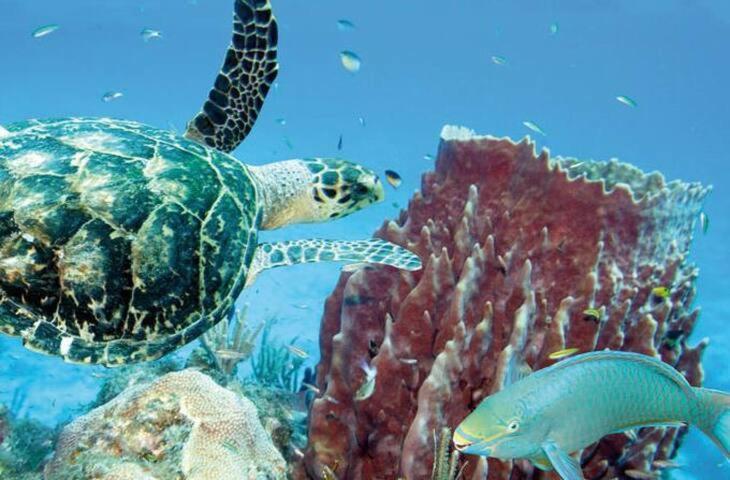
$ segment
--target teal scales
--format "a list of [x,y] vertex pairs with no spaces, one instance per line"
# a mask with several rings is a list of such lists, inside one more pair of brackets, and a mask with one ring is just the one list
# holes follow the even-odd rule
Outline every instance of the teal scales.
[[192,120],[184,137],[132,121],[86,118],[25,121],[0,128],[0,332],[21,337],[29,349],[60,356],[70,362],[116,365],[156,359],[192,341],[229,314],[238,295],[263,269],[306,262],[337,261],[381,263],[412,270],[422,267],[418,257],[402,248],[379,239],[352,241],[312,239],[258,245],[258,231],[303,222],[317,222],[342,217],[383,199],[383,188],[376,174],[361,166],[341,159],[296,159],[255,167],[246,165],[227,154],[241,142],[254,123],[276,71],[276,24],[267,2],[235,0],[233,40],[210,95],[201,112]]

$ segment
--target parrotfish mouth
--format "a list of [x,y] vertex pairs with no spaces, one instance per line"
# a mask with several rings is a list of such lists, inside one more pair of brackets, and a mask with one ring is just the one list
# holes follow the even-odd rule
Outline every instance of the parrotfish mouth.
[[454,432],[452,439],[455,449],[463,453],[484,456],[488,456],[491,449],[487,448],[484,441],[466,434],[459,429]]

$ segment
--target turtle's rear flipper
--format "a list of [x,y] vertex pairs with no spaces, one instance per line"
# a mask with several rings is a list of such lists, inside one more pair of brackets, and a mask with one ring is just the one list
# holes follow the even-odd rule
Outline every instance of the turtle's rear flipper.
[[263,243],[258,246],[247,277],[246,286],[250,285],[260,271],[271,268],[302,263],[329,261],[342,261],[350,263],[373,263],[389,265],[402,269],[412,271],[421,269],[422,265],[420,259],[413,253],[395,244],[379,239],[348,241],[313,239],[298,240],[268,243]]
[[201,112],[190,121],[185,136],[202,144],[227,152],[234,150],[243,140],[252,128],[262,106],[265,98],[278,73],[277,54],[278,31],[276,21],[272,14],[270,2],[258,0],[234,0],[234,18],[232,42],[227,51],[224,62]]

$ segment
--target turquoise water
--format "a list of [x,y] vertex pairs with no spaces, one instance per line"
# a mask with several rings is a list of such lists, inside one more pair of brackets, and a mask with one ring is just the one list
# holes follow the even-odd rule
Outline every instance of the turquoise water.
[[[279,22],[280,73],[255,128],[234,156],[253,165],[299,156],[344,156],[378,170],[396,169],[404,183],[379,205],[345,219],[321,225],[293,227],[265,234],[265,240],[314,236],[363,238],[398,211],[391,203],[405,204],[432,162],[423,155],[434,155],[442,124],[465,125],[481,133],[518,138],[531,133],[521,123],[529,119],[548,134],[537,138],[538,144],[556,154],[589,159],[619,158],[647,170],[660,170],[668,177],[715,185],[705,207],[711,221],[709,233],[695,237],[692,257],[700,268],[697,303],[703,309],[693,340],[708,336],[712,341],[705,357],[706,385],[730,391],[728,319],[730,315],[729,289],[730,185],[727,152],[730,70],[726,59],[730,41],[730,3],[723,1],[602,1],[580,0],[516,2],[476,0],[316,1],[277,0],[273,5]],[[180,131],[202,105],[230,38],[230,2],[217,0],[97,1],[0,0],[0,124],[36,117],[105,116],[125,118]],[[78,367],[24,351],[16,340],[0,336],[0,402],[9,402],[17,388],[27,393],[21,412],[50,424],[67,417],[97,394],[99,367]],[[287,338],[299,335],[305,348],[316,353],[323,300],[337,282],[338,265],[308,265],[267,272],[243,296],[254,317],[279,316],[277,335]],[[679,478],[730,478],[730,471],[710,442],[693,431],[683,450]],[[356,75],[341,68],[339,51],[354,50],[362,59],[362,69]],[[58,24],[60,29],[42,38],[31,38],[31,31],[44,24]],[[144,27],[161,30],[163,38],[144,42],[139,33]],[[351,31],[339,31],[335,22],[344,17],[357,26]],[[104,103],[100,97],[109,90],[124,93],[120,99]],[[615,101],[622,94],[638,102],[635,109]],[[551,34],[550,24],[558,24],[557,34]],[[336,149],[341,134],[343,150]],[[499,66],[491,57],[504,58]]]

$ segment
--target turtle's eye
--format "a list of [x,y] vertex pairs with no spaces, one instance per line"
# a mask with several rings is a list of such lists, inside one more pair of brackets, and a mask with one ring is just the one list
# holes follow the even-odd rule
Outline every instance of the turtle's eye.
[[356,195],[365,195],[369,193],[369,188],[364,185],[359,183],[355,183],[352,189],[353,191]]

